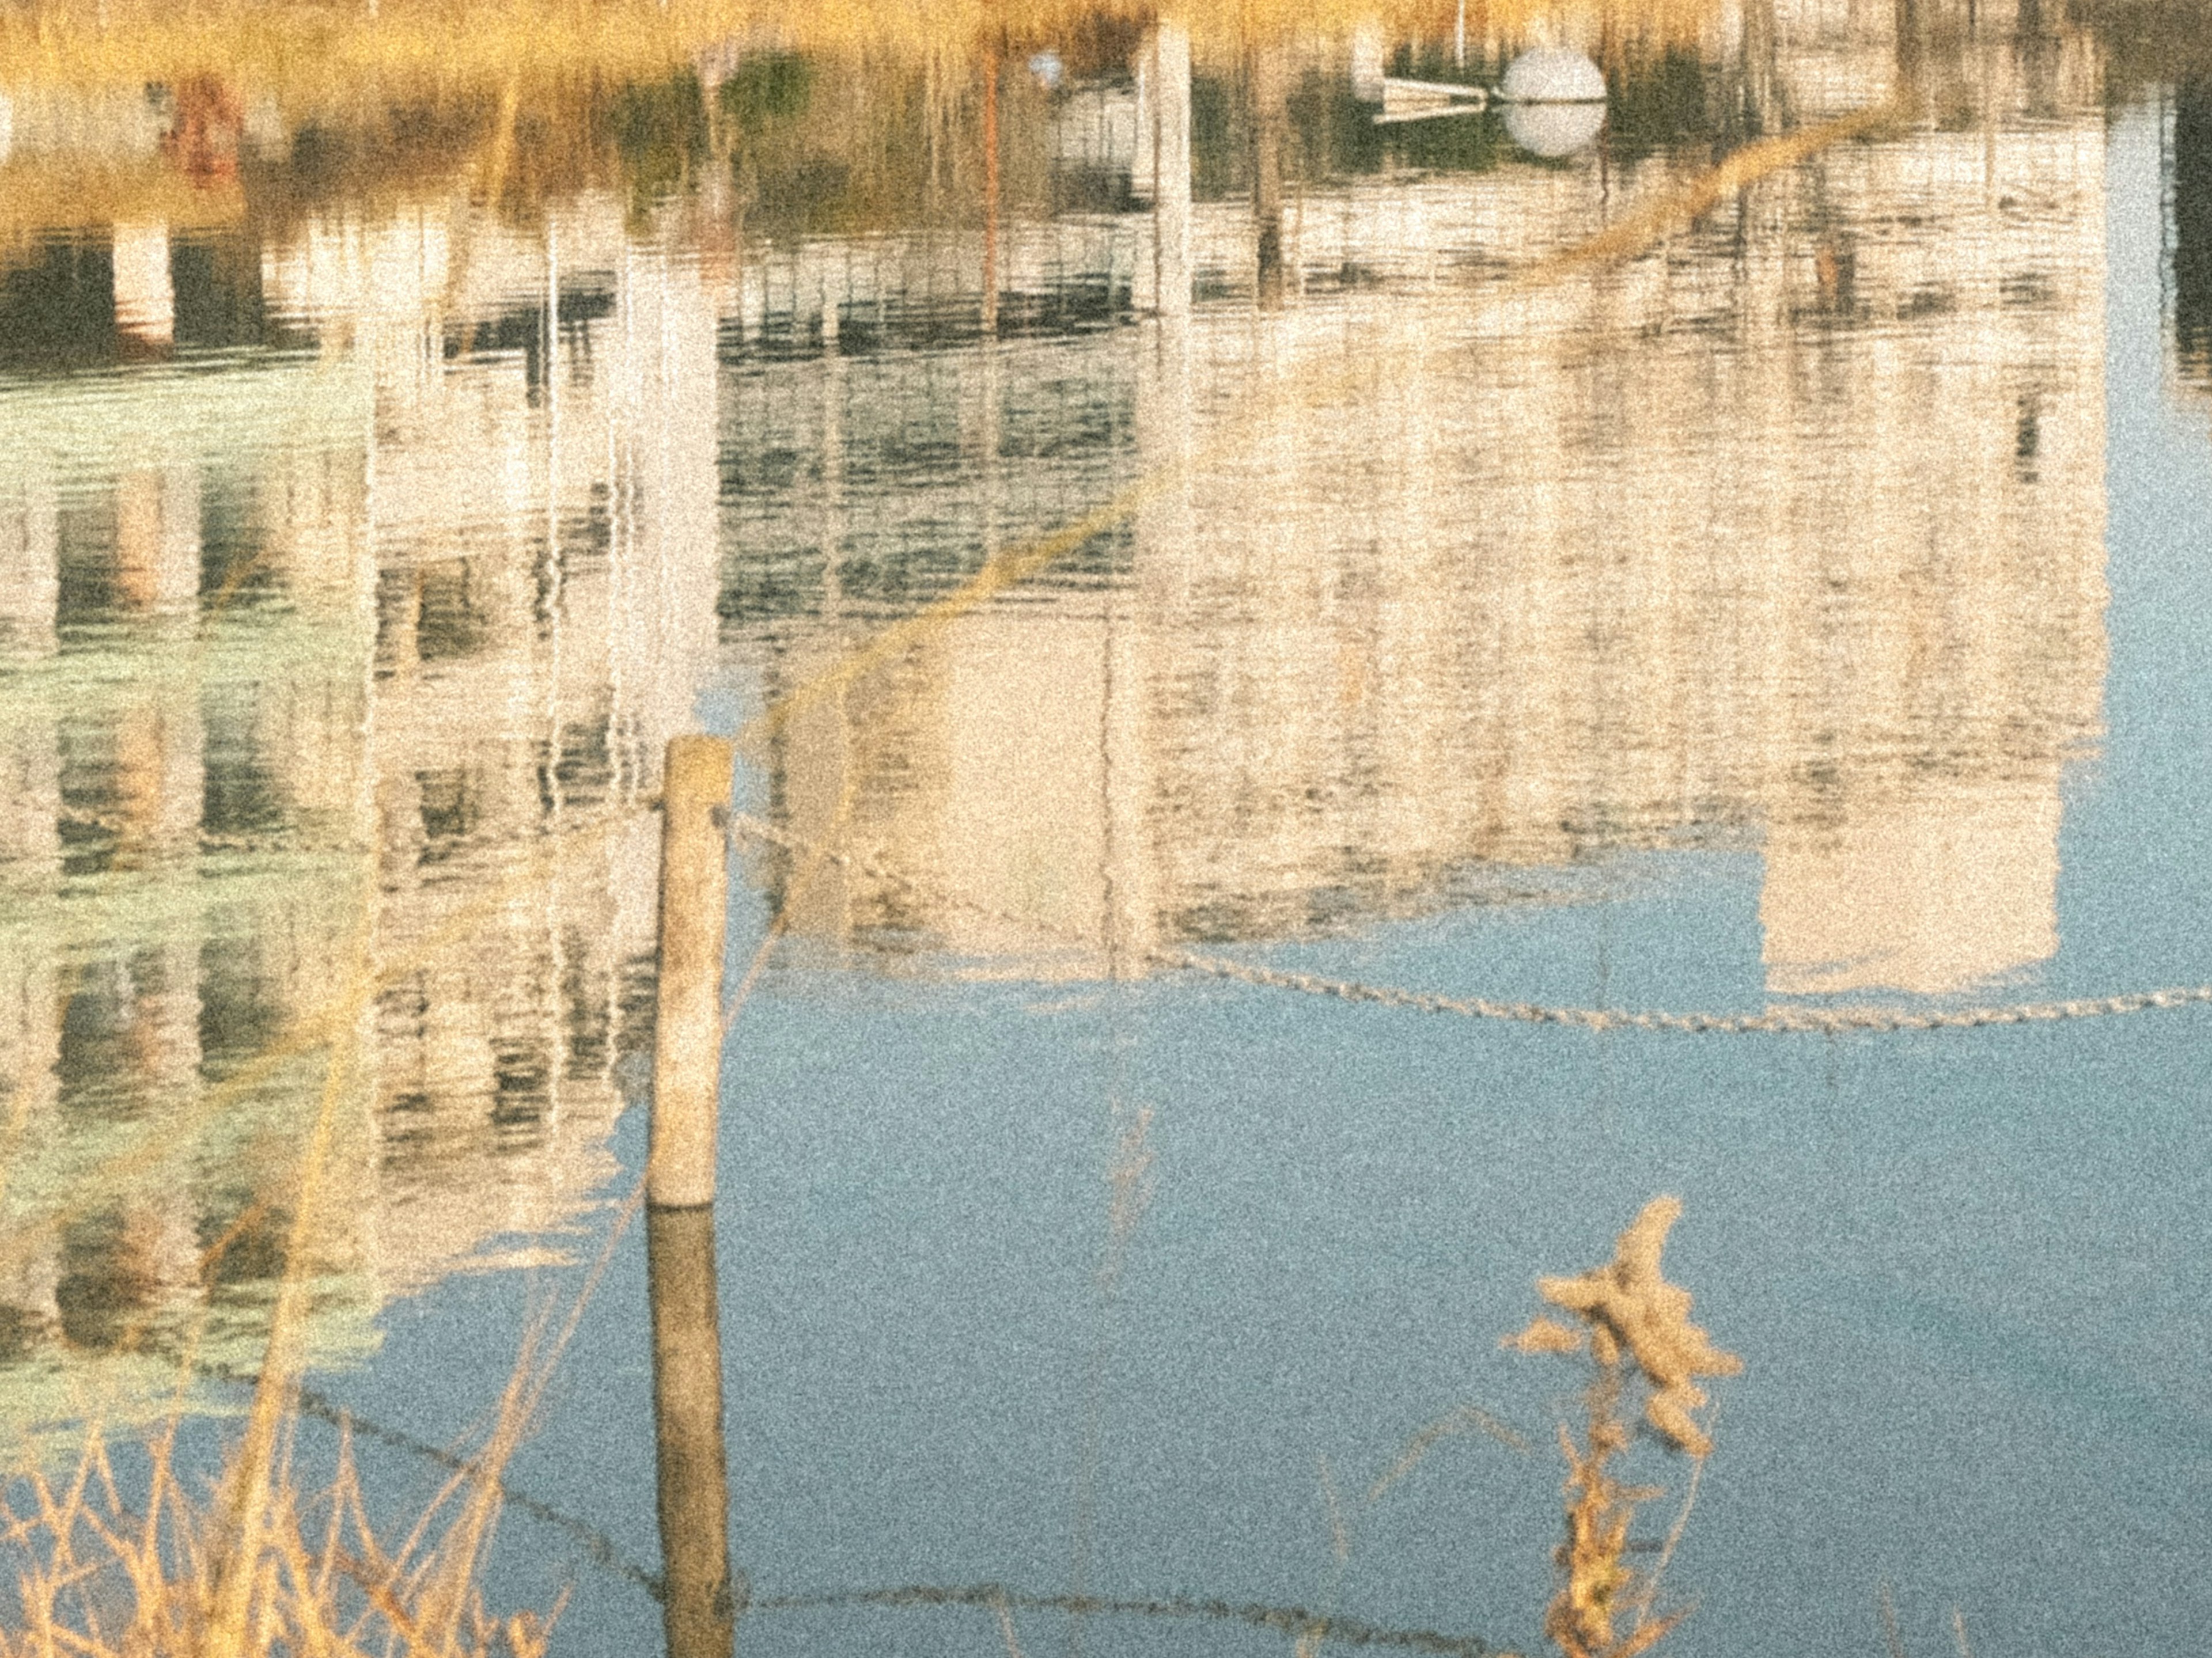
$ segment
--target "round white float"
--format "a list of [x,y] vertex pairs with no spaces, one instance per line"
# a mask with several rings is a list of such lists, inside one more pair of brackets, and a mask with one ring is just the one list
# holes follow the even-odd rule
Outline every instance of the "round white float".
[[1594,102],[1518,103],[1506,106],[1504,123],[1509,137],[1523,149],[1540,158],[1555,159],[1571,155],[1587,147],[1596,138],[1605,119],[1605,105]]
[[1608,93],[1601,71],[1586,55],[1566,48],[1540,46],[1522,54],[1507,67],[1498,96],[1509,103],[1554,104],[1603,103]]

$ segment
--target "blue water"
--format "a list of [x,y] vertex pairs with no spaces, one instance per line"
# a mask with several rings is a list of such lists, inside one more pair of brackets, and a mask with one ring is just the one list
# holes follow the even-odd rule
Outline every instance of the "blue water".
[[[930,1582],[1332,1608],[1374,1624],[1538,1644],[1561,1480],[1550,1422],[1574,1401],[1569,1367],[1498,1348],[1535,1310],[1534,1277],[1590,1266],[1653,1193],[1685,1202],[1666,1260],[1742,1375],[1717,1383],[1716,1449],[1667,1582],[1696,1612],[1669,1644],[1683,1653],[1879,1652],[1885,1591],[1910,1651],[1946,1650],[1955,1607],[1981,1654],[2189,1651],[2212,1608],[2200,1560],[2212,1459],[2211,1142],[2201,1010],[2048,1026],[1883,1035],[1698,1037],[1470,1023],[1177,976],[1073,987],[856,974],[801,950],[785,957],[739,1019],[728,1049],[718,1227],[733,1552],[758,1599]],[[2057,957],[2014,991],[2088,994],[2211,978],[2212,571],[2212,452],[2204,407],[2169,384],[2161,339],[2159,112],[2136,106],[2113,116],[2106,164],[2107,734],[2064,778]],[[1328,975],[1472,994],[1680,1008],[1758,1004],[1759,863],[1752,851],[1623,854],[1583,902],[1470,908],[1254,955]],[[656,1560],[641,1239],[624,1236],[514,1483],[595,1525],[648,1568]],[[387,1311],[378,1363],[330,1384],[368,1418],[458,1430],[510,1358],[526,1281],[465,1276]],[[975,1607],[753,1611],[738,1639],[750,1652],[991,1652],[1006,1646],[993,1613]],[[537,1520],[509,1514],[502,1583],[520,1591],[576,1573],[564,1644],[575,1652],[641,1649],[657,1639],[658,1609]],[[1277,1650],[1289,1639],[1244,1625],[1016,1611],[1024,1651]],[[1455,1436],[1367,1511],[1351,1512],[1411,1434],[1468,1401],[1518,1427],[1532,1449]],[[1108,1291],[1108,1166],[1137,1111],[1148,1110],[1149,1192]],[[766,922],[765,900],[739,885],[738,959]],[[643,1113],[628,1113],[614,1143],[625,1171],[641,1168]],[[1325,1481],[1353,1521],[1340,1573]]]

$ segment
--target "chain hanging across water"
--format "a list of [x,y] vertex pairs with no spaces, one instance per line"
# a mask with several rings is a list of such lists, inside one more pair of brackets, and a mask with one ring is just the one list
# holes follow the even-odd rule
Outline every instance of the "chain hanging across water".
[[[1720,1035],[1876,1033],[1944,1030],[2059,1023],[2212,1004],[2212,984],[2171,987],[2103,997],[1945,1009],[1781,1007],[1758,1013],[1613,1010],[1463,998],[1279,969],[1164,946],[1148,946],[1133,952],[1156,966],[1310,995],[1474,1019],[1557,1025],[1600,1031],[1615,1029]],[[760,841],[788,853],[813,855],[981,917],[1071,941],[1085,942],[1037,918],[1006,912],[848,853],[814,849],[758,817],[733,813],[729,823],[730,835]]]

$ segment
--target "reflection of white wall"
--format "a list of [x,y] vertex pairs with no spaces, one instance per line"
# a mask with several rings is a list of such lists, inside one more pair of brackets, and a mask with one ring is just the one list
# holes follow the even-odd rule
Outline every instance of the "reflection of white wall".
[[[550,235],[515,235],[440,202],[314,221],[264,255],[270,307],[323,341],[323,357],[206,375],[147,367],[118,380],[55,380],[1,402],[0,653],[26,670],[0,732],[0,1097],[54,1104],[61,1089],[58,987],[64,950],[153,975],[118,1013],[144,1073],[102,1083],[167,1097],[198,1089],[201,1019],[228,1003],[265,1000],[292,1017],[322,1006],[364,914],[378,960],[409,965],[362,1026],[364,1092],[328,1251],[358,1292],[398,1294],[484,1255],[500,1233],[560,1234],[613,1171],[606,1136],[621,1099],[611,1073],[626,976],[651,944],[657,865],[650,798],[666,736],[688,727],[717,643],[716,378],[713,297],[675,237],[632,237],[619,202],[600,197],[555,207]],[[104,677],[99,653],[54,655],[63,540],[72,560],[106,563],[112,592],[150,665]],[[566,318],[549,373],[527,373],[520,353],[445,355],[449,328],[470,343],[479,323],[538,310],[562,286],[605,297],[609,315]],[[167,1289],[203,1194],[191,1171],[163,1170],[155,1195],[118,1193],[127,1243]],[[249,497],[251,546],[234,614],[201,591],[203,481]],[[64,765],[84,770],[68,808],[119,836],[125,888],[80,878],[58,928]],[[118,295],[127,313],[167,270],[165,241],[121,236]],[[543,840],[629,806],[623,827],[504,889]],[[0,1300],[52,1325],[52,1261],[0,1283]],[[419,651],[424,604],[465,606],[468,638],[443,655]],[[253,823],[208,830],[204,814],[219,769],[242,783]],[[507,1112],[515,1066],[542,1066],[550,1102],[527,1125]],[[251,1151],[267,1127],[242,1110],[222,1127]],[[61,1160],[76,1153],[65,1123],[40,1143]],[[160,619],[198,606],[190,640]],[[270,1181],[289,1179],[291,1150],[268,1157]]]
[[160,223],[116,224],[112,241],[116,328],[125,335],[149,344],[167,345],[174,337],[174,302],[167,227]]
[[1193,270],[1192,237],[1191,65],[1189,37],[1183,25],[1164,22],[1146,37],[1137,64],[1136,137],[1132,173],[1133,190],[1150,203],[1150,258],[1138,258],[1133,300],[1137,307],[1174,317],[1188,313]]
[[0,93],[0,162],[61,155],[103,159],[148,159],[156,155],[169,118],[141,93],[124,90],[82,91],[64,87],[16,85]]
[[[542,239],[481,222],[464,209],[419,206],[377,220],[317,221],[263,262],[271,304],[313,325],[374,364],[377,415],[372,514],[380,562],[464,556],[475,561],[477,596],[493,608],[495,633],[536,641],[531,651],[493,650],[439,668],[430,699],[459,719],[453,735],[465,747],[488,712],[507,709],[526,721],[562,689],[535,683],[551,669],[535,616],[543,567],[582,521],[605,524],[605,557],[561,572],[565,611],[580,623],[563,633],[561,674],[587,699],[613,686],[618,740],[635,768],[651,770],[667,737],[689,726],[696,688],[714,647],[716,577],[714,298],[694,260],[659,246],[634,246],[613,201],[593,197],[558,211]],[[496,371],[444,361],[448,327],[466,337],[483,317],[534,315],[542,331],[549,285],[612,290],[612,315],[567,329],[550,381],[534,394],[514,361]],[[410,675],[405,695],[422,696],[425,676]]]
[[[387,890],[381,929],[390,948],[436,937],[526,841],[575,816],[650,793],[667,737],[692,727],[696,693],[714,658],[718,593],[715,305],[696,261],[665,243],[629,236],[618,203],[595,197],[555,210],[544,233],[522,235],[441,206],[373,221],[319,222],[265,261],[288,306],[374,365],[377,435],[363,503],[377,568],[405,594],[388,611],[368,712],[375,735],[376,842]],[[557,1230],[610,1170],[604,1139],[616,1103],[610,1082],[552,1076],[554,1131],[532,1155],[516,1157],[489,1121],[504,1041],[560,1055],[579,984],[600,999],[611,1027],[622,963],[649,946],[656,865],[649,821],[641,819],[471,928],[482,940],[436,951],[418,976],[423,1013],[380,1020],[373,1066],[380,1102],[416,1095],[433,1102],[427,1121],[392,1127],[428,1132],[429,1146],[380,1193],[379,1275],[395,1290],[431,1278],[501,1233]],[[476,360],[467,346],[480,319],[520,319],[545,337],[548,306],[569,295],[552,356],[533,386],[520,355]],[[425,865],[426,815],[459,802],[472,821],[457,863]],[[467,608],[474,636],[462,649],[428,636],[412,592]],[[550,768],[575,750],[605,754],[612,777],[579,802]],[[579,295],[603,295],[610,313],[586,321],[573,315]],[[446,341],[457,332],[465,350],[449,363]]]
[[2053,956],[2057,947],[2056,906],[2060,805],[2055,789],[2038,787],[2020,792],[1937,790],[1917,799],[1863,808],[1835,829],[1784,823],[1768,833],[1760,910],[1770,988],[1791,995],[1882,987],[1923,993],[1949,993]]
[[49,457],[20,449],[10,456],[9,481],[0,484],[0,650],[26,658],[42,655],[53,647],[55,612],[58,599],[58,505]]
[[[929,719],[913,731],[920,744],[936,746],[943,786],[933,794],[928,841],[900,849],[917,856],[955,891],[1040,922],[1048,934],[1042,952],[1053,954],[1052,932],[1079,942],[1098,938],[1110,869],[1103,768],[1097,764],[1108,669],[1103,631],[1091,618],[997,610],[961,619],[916,667]],[[946,916],[962,948],[1038,957],[1038,935],[965,912]]]
[[189,609],[198,595],[201,575],[201,490],[198,468],[189,461],[173,460],[158,468],[143,465],[128,466],[115,481],[116,562],[119,591],[136,607],[171,612]]
[[[1137,511],[1132,586],[962,622],[844,720],[840,744],[896,752],[901,765],[859,771],[863,841],[1092,942],[1091,955],[1032,938],[1031,971],[1094,971],[1103,928],[1133,940],[1189,926],[1266,936],[1421,904],[1471,862],[1534,865],[1686,836],[1771,847],[1765,959],[1778,992],[1890,983],[1948,988],[2045,957],[2053,946],[2059,770],[2097,731],[2104,662],[2101,127],[2008,121],[1990,132],[1936,132],[1837,151],[1761,185],[1656,257],[1488,307],[1468,293],[1463,253],[1522,262],[1598,228],[1592,181],[1548,169],[1310,191],[1304,210],[1308,256],[1361,265],[1380,288],[1352,306],[1310,297],[1273,316],[1218,308],[1135,332],[1114,350],[1136,360],[1135,469],[1164,483]],[[1201,214],[1201,240],[1249,260],[1249,222],[1232,203]],[[922,924],[978,952],[1014,948],[989,922],[932,913]],[[1614,185],[1631,198],[1674,181],[1658,161]],[[879,912],[847,889],[840,925],[866,926]]]
[[1051,100],[1048,143],[1053,158],[1063,165],[1109,171],[1130,169],[1139,149],[1140,107],[1137,94],[1128,87],[1107,83],[1073,86]]

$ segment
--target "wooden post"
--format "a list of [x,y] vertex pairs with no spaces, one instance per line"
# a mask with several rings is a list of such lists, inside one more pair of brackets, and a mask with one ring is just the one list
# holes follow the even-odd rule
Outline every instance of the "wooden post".
[[725,815],[732,778],[732,746],[727,739],[684,735],[667,745],[664,789],[657,1015],[647,1181],[647,1203],[659,1208],[710,1206],[714,1195],[722,1020],[721,990],[727,896]]
[[668,1658],[732,1658],[738,1604],[728,1557],[726,1479],[712,1206],[648,1210],[646,1216],[653,1351],[658,1513],[662,1545],[664,1625]]
[[647,1182],[647,1218],[658,1504],[664,1566],[664,1626],[669,1658],[732,1658],[737,1608],[728,1556],[727,1497],[714,1228],[726,892],[726,810],[732,780],[733,744],[724,739],[684,735],[668,743],[664,781],[657,1023]]

